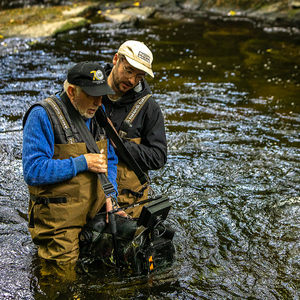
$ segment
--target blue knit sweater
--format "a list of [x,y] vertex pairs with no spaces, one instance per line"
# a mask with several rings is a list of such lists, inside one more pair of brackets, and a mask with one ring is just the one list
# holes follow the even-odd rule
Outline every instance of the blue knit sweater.
[[[39,106],[33,108],[29,115],[23,130],[23,148],[22,153],[23,173],[25,182],[29,185],[32,186],[57,183],[74,177],[80,172],[89,170],[84,155],[74,158],[65,159],[61,160],[57,159],[52,159],[54,154],[54,136],[50,121],[46,112],[43,107]],[[116,180],[118,159],[108,138],[108,143],[107,147],[108,152],[107,156],[108,160],[108,178],[114,187],[117,194],[117,185]],[[91,118],[86,121],[87,128],[90,128]]]

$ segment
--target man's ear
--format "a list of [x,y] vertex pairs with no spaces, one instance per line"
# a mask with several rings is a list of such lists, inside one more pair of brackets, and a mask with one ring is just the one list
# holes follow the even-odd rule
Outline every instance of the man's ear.
[[75,97],[75,88],[73,86],[69,85],[67,89],[67,94],[70,100],[73,100]]
[[113,65],[116,65],[119,58],[119,55],[116,53],[113,58]]

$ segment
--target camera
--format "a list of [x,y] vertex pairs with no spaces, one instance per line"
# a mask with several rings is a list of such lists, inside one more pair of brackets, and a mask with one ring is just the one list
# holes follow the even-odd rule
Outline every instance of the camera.
[[120,268],[125,268],[137,275],[150,273],[156,270],[171,266],[175,258],[175,250],[173,240],[175,232],[173,228],[165,222],[169,212],[171,205],[167,196],[160,196],[154,199],[150,199],[148,204],[144,205],[139,218],[136,220],[128,218],[115,214],[117,247],[116,251],[114,247],[113,235],[111,231],[111,226],[105,222],[106,214],[99,213],[83,227],[79,235],[80,247],[80,257],[87,257],[99,260],[108,265],[115,266],[118,259]]

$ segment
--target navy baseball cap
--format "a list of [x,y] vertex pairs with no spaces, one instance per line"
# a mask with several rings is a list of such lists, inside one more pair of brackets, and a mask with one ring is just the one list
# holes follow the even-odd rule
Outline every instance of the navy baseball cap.
[[90,62],[80,62],[68,70],[67,81],[71,84],[81,87],[88,95],[96,97],[105,95],[110,94],[116,94],[110,87],[107,83],[107,78],[106,74],[104,70],[98,63]]

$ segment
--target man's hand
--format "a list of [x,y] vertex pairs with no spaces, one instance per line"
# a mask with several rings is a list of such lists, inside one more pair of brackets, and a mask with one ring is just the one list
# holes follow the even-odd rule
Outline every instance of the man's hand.
[[84,155],[87,162],[88,168],[89,171],[97,173],[103,173],[107,172],[107,167],[106,156],[102,153],[104,152],[103,148],[100,152],[100,154],[94,153],[89,153]]
[[[113,207],[112,203],[111,198],[107,198],[106,201],[106,212],[107,212],[111,211],[113,208]],[[124,217],[130,218],[132,218],[123,211],[116,212],[118,213],[116,214],[120,215]],[[109,223],[108,213],[106,215],[106,223]],[[119,209],[119,204],[118,207]]]

